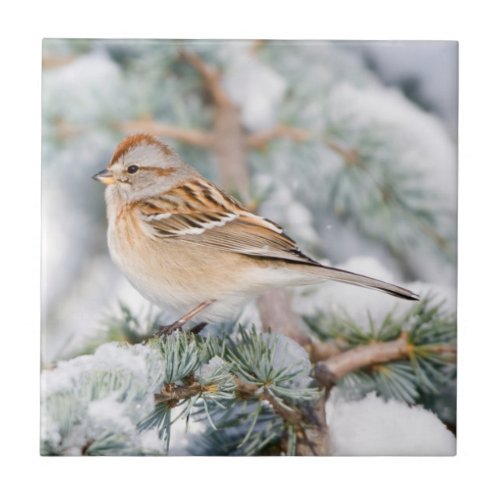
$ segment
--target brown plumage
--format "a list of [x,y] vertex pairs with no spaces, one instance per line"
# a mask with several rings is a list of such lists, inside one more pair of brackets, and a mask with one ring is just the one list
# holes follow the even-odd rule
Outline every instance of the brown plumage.
[[236,314],[243,303],[253,296],[269,288],[334,280],[378,290],[406,299],[414,300],[418,298],[414,293],[401,287],[340,269],[324,266],[302,253],[295,242],[275,223],[248,211],[234,198],[225,193],[186,164],[168,147],[150,135],[140,134],[126,139],[118,146],[107,170],[95,177],[107,184],[106,196],[109,220],[108,241],[112,257],[132,283],[145,297],[163,308],[171,307],[184,312],[206,303],[205,310],[199,315],[205,319],[222,319]]

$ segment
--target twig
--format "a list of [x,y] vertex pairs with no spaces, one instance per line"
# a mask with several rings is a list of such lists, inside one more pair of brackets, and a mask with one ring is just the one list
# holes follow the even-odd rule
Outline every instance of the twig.
[[261,39],[257,39],[253,41],[250,48],[250,53],[254,55],[263,47],[266,42],[266,40]]
[[42,69],[48,69],[60,67],[69,64],[75,60],[76,60],[76,56],[72,55],[62,55],[46,54],[42,56]]
[[342,146],[332,139],[328,139],[326,142],[329,148],[336,152],[344,159],[345,163],[349,166],[353,166],[359,164],[360,159],[358,151],[355,149],[350,149]]
[[326,417],[326,408],[327,392],[309,410],[306,406],[303,411],[307,411],[308,421],[310,423],[303,427],[303,435],[298,438],[296,453],[300,456],[310,456],[311,454],[315,456],[326,456],[331,455],[330,442]]
[[200,74],[204,80],[205,84],[217,106],[223,106],[232,105],[230,100],[220,81],[218,72],[208,64],[197,54],[193,52],[185,50],[180,50],[180,56],[195,68]]
[[[326,422],[325,402],[325,398],[320,398],[316,404],[312,407],[305,406],[299,409],[294,408],[288,409],[279,403],[265,387],[260,394],[259,398],[268,402],[276,413],[286,422],[294,428],[297,435],[297,454],[303,456],[309,455],[324,456],[329,454],[329,445],[328,430]],[[254,396],[259,386],[253,384],[245,383],[238,379],[235,379],[240,397],[247,398]]]
[[423,351],[436,353],[441,354],[449,354],[456,355],[457,351],[457,350],[456,346],[448,344],[435,344],[433,345],[421,346],[420,345],[419,350]]
[[167,137],[181,141],[191,145],[208,148],[211,144],[213,140],[212,134],[201,130],[177,127],[164,123],[154,121],[149,118],[143,118],[141,119],[121,122],[116,126],[122,131],[128,134],[140,132],[148,133],[159,136]]
[[85,131],[83,126],[73,124],[61,118],[54,121],[55,131],[58,138],[59,139],[64,141],[72,138],[80,134]]
[[400,337],[396,340],[388,342],[375,342],[368,345],[359,346],[334,356],[323,362],[319,363],[316,368],[316,376],[321,383],[326,387],[331,387],[335,382],[346,374],[371,365],[407,358],[410,352],[412,346],[408,343],[408,332],[403,332]]
[[263,149],[273,139],[286,137],[291,139],[296,142],[301,142],[308,139],[312,136],[308,131],[288,126],[283,124],[279,124],[273,128],[266,131],[250,134],[246,136],[246,146],[249,148]]
[[246,163],[245,150],[245,138],[239,110],[230,99],[220,80],[220,76],[216,70],[209,65],[198,55],[183,49],[180,53],[182,58],[192,65],[200,74],[214,102],[214,119],[209,147],[213,152],[219,166],[220,181],[227,190],[237,192],[245,202],[249,199],[250,178]]
[[312,342],[309,349],[310,357],[313,362],[318,362],[326,360],[334,356],[336,356],[342,353],[344,349],[341,348],[338,343],[330,341],[328,342]]
[[[246,202],[249,197],[250,178],[246,162],[247,149],[263,147],[271,140],[278,137],[287,137],[298,142],[310,139],[311,135],[308,131],[283,125],[279,125],[273,129],[263,133],[250,135],[245,134],[239,110],[230,99],[221,82],[220,75],[197,54],[183,50],[179,54],[199,72],[214,102],[214,123],[210,132],[190,131],[162,128],[157,134],[165,133],[172,137],[174,132],[180,140],[211,149],[214,154],[219,167],[220,181],[226,190],[235,190]],[[298,315],[293,311],[289,298],[284,290],[272,290],[258,300],[259,310],[264,327],[277,331],[295,340],[318,359],[322,359],[327,355],[325,351],[330,350],[329,354],[338,353],[329,346],[325,349],[313,344],[307,332],[307,328]],[[328,454],[329,439],[326,425],[325,398],[321,398],[320,402],[309,411],[307,428],[303,429],[297,448],[299,454]],[[238,388],[241,396],[251,397],[257,388],[239,383]],[[298,416],[294,413],[281,416],[288,421],[292,420],[296,423]],[[277,411],[284,411],[273,404],[272,400],[266,399]],[[269,398],[265,390],[262,397]]]
[[292,310],[290,295],[283,289],[272,289],[264,293],[258,298],[257,303],[262,323],[263,329],[280,333],[289,337],[294,340],[302,346],[309,349],[312,343],[311,339],[306,330],[306,326],[300,317]]
[[[296,142],[301,142],[313,139],[315,136],[306,130],[282,124],[278,124],[273,128],[266,131],[254,133],[246,136],[246,146],[249,148],[262,149],[267,146],[270,141],[277,138],[288,138]],[[340,155],[349,166],[358,164],[360,160],[358,150],[348,148],[341,145],[331,138],[327,139],[322,139],[318,137],[318,139],[323,140],[328,147]]]
[[198,394],[202,391],[202,385],[198,383],[194,383],[187,386],[180,386],[173,384],[165,384],[160,393],[155,395],[155,403],[166,403],[175,402],[175,404],[180,400],[189,398]]
[[260,399],[267,401],[271,406],[275,412],[277,414],[285,421],[292,425],[296,426],[300,424],[303,420],[303,416],[299,410],[293,409],[288,409],[284,407],[272,396],[265,387],[260,397]]

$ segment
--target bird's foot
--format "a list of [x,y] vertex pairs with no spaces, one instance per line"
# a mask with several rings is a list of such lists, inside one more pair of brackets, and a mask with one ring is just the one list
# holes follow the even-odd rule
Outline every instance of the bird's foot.
[[[172,334],[177,330],[181,330],[184,323],[179,321],[177,321],[169,325],[161,326],[159,330],[153,334],[153,337],[159,338],[168,336]],[[197,334],[201,332],[207,325],[209,323],[203,322],[197,324],[190,329],[190,333]]]
[[172,334],[177,330],[181,329],[183,325],[183,323],[179,321],[177,321],[173,323],[168,325],[160,326],[159,330],[154,333],[152,337],[158,338],[162,338],[168,336]]
[[[192,319],[199,313],[214,302],[215,302],[212,298],[201,303],[193,309],[173,323],[165,326],[161,326],[159,330],[152,335],[153,338],[163,338],[174,333],[177,330],[181,330],[185,323]],[[202,322],[193,327],[194,328],[190,331],[195,334],[199,333],[207,324],[207,323]]]

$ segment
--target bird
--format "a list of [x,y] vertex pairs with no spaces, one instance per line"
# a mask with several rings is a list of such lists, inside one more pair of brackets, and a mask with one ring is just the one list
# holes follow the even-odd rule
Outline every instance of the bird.
[[178,320],[162,329],[162,335],[170,333],[195,317],[205,322],[218,322],[234,318],[248,301],[269,289],[320,283],[331,280],[377,290],[406,300],[419,300],[418,295],[400,286],[338,268],[324,265],[303,253],[295,242],[278,224],[246,209],[240,202],[213,183],[184,161],[171,147],[150,134],[139,133],[124,138],[117,146],[107,167],[92,177],[106,185],[105,194],[108,225],[107,242],[112,260],[142,296],[163,310],[170,310],[182,315]]

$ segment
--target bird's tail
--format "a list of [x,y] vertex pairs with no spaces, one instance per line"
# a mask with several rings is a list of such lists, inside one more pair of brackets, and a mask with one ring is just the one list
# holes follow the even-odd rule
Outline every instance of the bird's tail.
[[348,271],[336,268],[320,265],[298,264],[301,272],[322,278],[360,286],[381,291],[397,297],[409,300],[419,300],[419,296],[415,293],[407,289],[376,279]]

